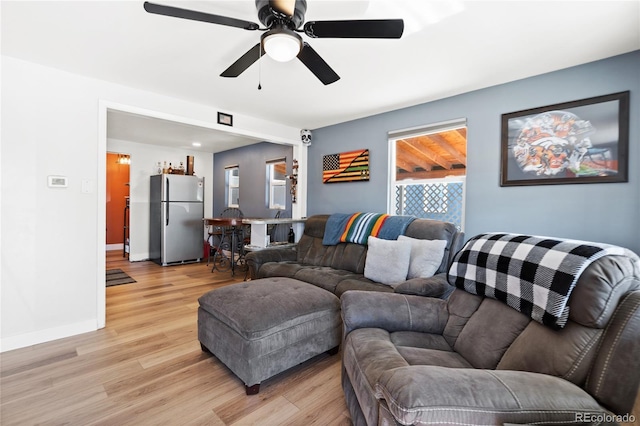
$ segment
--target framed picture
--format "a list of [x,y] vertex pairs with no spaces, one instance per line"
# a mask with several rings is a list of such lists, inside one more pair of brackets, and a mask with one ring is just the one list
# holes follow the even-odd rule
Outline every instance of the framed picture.
[[630,91],[618,93],[509,113],[502,115],[501,166],[501,186],[589,183],[628,182],[629,106]]
[[218,112],[217,120],[218,124],[226,125],[229,126],[233,126],[233,116],[229,114]]
[[369,149],[359,150],[327,155],[323,156],[323,183],[349,182],[354,181],[369,181]]

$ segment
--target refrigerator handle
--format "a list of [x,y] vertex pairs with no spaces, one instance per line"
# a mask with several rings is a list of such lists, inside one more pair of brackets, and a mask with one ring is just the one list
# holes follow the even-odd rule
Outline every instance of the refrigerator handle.
[[165,189],[166,187],[165,201],[165,205],[166,213],[165,211],[166,222],[165,226],[168,226],[169,222],[169,199],[170,201],[169,194],[170,194],[169,187],[169,180],[167,176],[166,180],[166,184]]

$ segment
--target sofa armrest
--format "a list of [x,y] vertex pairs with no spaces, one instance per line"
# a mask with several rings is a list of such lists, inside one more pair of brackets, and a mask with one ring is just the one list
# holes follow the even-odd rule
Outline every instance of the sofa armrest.
[[275,247],[273,248],[267,248],[250,252],[245,256],[245,260],[250,272],[251,279],[258,279],[258,272],[261,266],[266,263],[270,262],[297,261],[297,250],[289,248],[279,248]]
[[455,288],[448,283],[446,273],[441,273],[428,278],[412,278],[394,287],[394,292],[399,293],[413,295],[442,298],[445,299]]
[[640,289],[626,294],[618,305],[613,317],[607,326],[600,342],[599,351],[587,380],[586,389],[603,405],[618,414],[628,413],[633,409],[640,380],[640,359],[638,355],[640,349]]
[[341,309],[344,327],[343,337],[357,328],[379,328],[389,331],[415,331],[439,334],[443,332],[448,318],[448,314],[445,301],[441,299],[410,295],[383,292],[351,290],[341,294]]
[[384,401],[390,413],[400,424],[493,424],[514,423],[521,424],[590,423],[597,417],[608,413],[586,391],[567,381],[557,377],[532,372],[500,370],[461,369],[422,365],[396,368],[382,373],[375,387],[376,398]]

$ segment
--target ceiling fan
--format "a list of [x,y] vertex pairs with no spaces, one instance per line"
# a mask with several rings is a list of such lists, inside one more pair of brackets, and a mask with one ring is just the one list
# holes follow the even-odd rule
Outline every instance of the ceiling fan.
[[266,27],[262,28],[256,23],[228,17],[147,2],[144,3],[144,9],[150,13],[252,30],[264,31],[259,42],[245,53],[220,75],[224,77],[237,77],[263,56],[264,52],[277,61],[286,62],[296,57],[325,85],[331,84],[340,78],[335,72],[320,56],[298,33],[303,33],[310,38],[369,38],[396,39],[401,37],[404,29],[403,19],[351,20],[311,21],[304,23],[304,17],[307,6],[306,0],[256,0],[259,21]]

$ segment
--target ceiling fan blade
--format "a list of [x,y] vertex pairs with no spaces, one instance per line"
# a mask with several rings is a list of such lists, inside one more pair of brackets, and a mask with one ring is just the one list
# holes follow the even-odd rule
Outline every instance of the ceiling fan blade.
[[296,4],[296,0],[269,0],[269,4],[271,8],[285,15],[290,17],[294,15],[295,8]]
[[237,60],[228,68],[220,75],[223,77],[237,77],[254,63],[261,57],[261,43],[258,43],[248,51]]
[[316,38],[385,38],[396,39],[402,36],[404,28],[404,23],[402,19],[384,19],[380,20],[354,20],[332,21],[310,21],[304,24],[304,31],[309,37]]
[[250,30],[256,30],[260,27],[258,24],[251,22],[223,16],[215,15],[207,13],[168,6],[148,2],[144,2],[144,9],[149,13],[198,21],[222,25],[240,28]]
[[325,85],[331,84],[340,79],[340,78],[335,72],[320,56],[308,43],[305,42],[303,47],[297,56],[304,65]]

